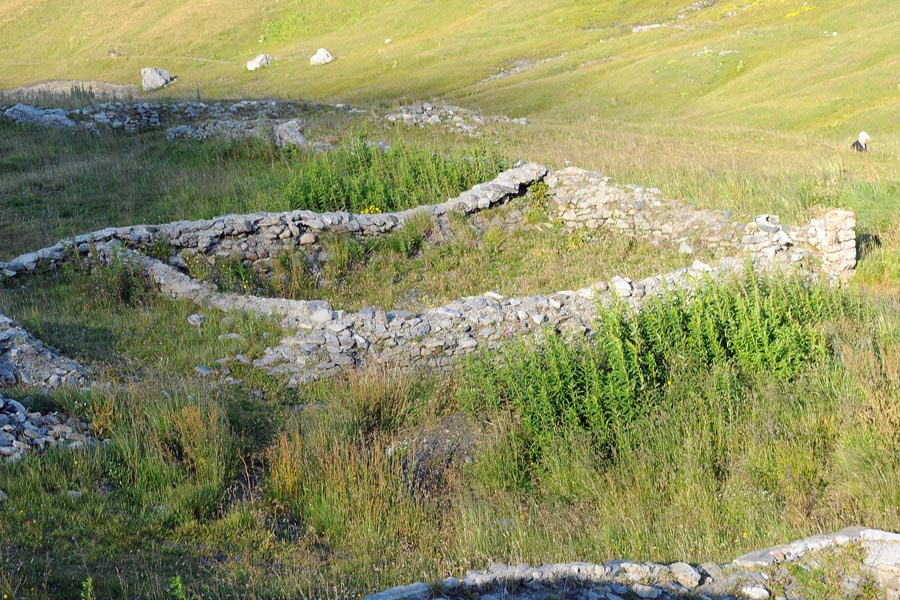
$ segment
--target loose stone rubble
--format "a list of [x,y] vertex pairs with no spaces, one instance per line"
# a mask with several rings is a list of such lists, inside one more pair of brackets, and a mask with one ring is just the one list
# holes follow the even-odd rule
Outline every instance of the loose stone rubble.
[[[203,140],[218,136],[234,139],[244,137],[267,137],[274,134],[275,143],[282,145],[276,129],[311,111],[335,111],[363,113],[367,111],[340,104],[330,106],[313,103],[278,100],[244,100],[236,102],[221,102],[207,103],[199,101],[174,103],[134,102],[104,102],[73,110],[39,108],[23,104],[12,106],[0,106],[0,112],[12,120],[19,123],[97,133],[109,129],[137,132],[158,127],[166,127],[167,139],[189,138]],[[511,123],[527,125],[527,119],[513,119],[503,116],[482,116],[475,112],[455,106],[427,102],[401,106],[399,111],[376,117],[385,125],[402,124],[423,127],[439,127],[449,132],[478,137],[482,135],[482,127],[489,123]],[[287,145],[304,145],[304,142],[289,141]],[[319,150],[328,146],[309,144]]]
[[123,101],[101,102],[81,108],[69,110],[39,108],[25,104],[0,107],[4,116],[18,123],[97,133],[111,129],[135,132],[164,126],[170,132],[169,139],[184,137],[203,140],[218,135],[232,138],[253,136],[263,131],[268,136],[277,125],[313,112],[366,112],[343,105],[329,106],[315,103],[278,100],[243,100],[234,102],[220,102],[208,103],[200,101],[165,103],[138,101]]
[[457,106],[447,105],[437,102],[425,102],[400,106],[398,112],[387,113],[384,118],[387,123],[421,127],[438,127],[450,133],[464,134],[476,138],[481,137],[481,127],[488,123],[512,123],[522,125],[528,125],[528,120],[521,118],[513,119],[503,116],[493,116],[487,117],[466,109]]
[[685,254],[693,253],[695,248],[704,247],[718,254],[748,253],[761,263],[803,263],[815,257],[820,262],[814,267],[819,268],[833,280],[847,280],[856,265],[855,214],[846,210],[831,210],[804,226],[794,227],[781,224],[776,215],[761,215],[749,224],[733,220],[730,212],[700,209],[664,200],[659,189],[617,185],[600,174],[573,167],[569,167],[548,176],[547,181],[558,219],[570,229],[611,229],[630,235],[650,239],[654,244],[666,243],[680,247]]
[[23,124],[70,129],[75,127],[76,123],[66,115],[66,111],[59,109],[42,109],[24,104],[16,104],[2,112],[6,117],[19,124]]
[[31,387],[48,390],[63,386],[84,386],[87,381],[87,369],[76,361],[65,357],[35,338],[8,317],[0,313],[0,389],[15,386]]
[[29,452],[60,446],[75,449],[93,445],[97,443],[88,424],[73,417],[67,418],[56,412],[44,415],[39,412],[31,412],[20,402],[7,398],[0,394],[0,462],[8,461],[12,462],[20,460]]
[[[865,557],[858,570],[872,578],[882,596],[892,600],[900,597],[900,534],[858,527],[851,527],[832,534],[815,536],[786,545],[751,553],[724,565],[709,562],[694,566],[679,561],[668,565],[617,560],[602,564],[580,563],[560,563],[533,568],[526,565],[495,565],[483,571],[470,571],[462,578],[449,577],[439,582],[404,585],[366,596],[364,600],[429,600],[434,598],[492,600],[570,600],[676,599],[715,598],[721,600],[764,600],[791,597],[792,590],[783,590],[780,582],[772,580],[772,568],[783,563],[797,562],[808,555],[812,558],[824,549],[852,544],[861,544]],[[848,598],[860,591],[861,581],[848,577],[841,584]]]

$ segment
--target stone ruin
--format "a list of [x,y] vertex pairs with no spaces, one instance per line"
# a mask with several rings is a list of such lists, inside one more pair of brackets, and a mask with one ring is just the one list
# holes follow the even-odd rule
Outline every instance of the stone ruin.
[[[277,319],[285,331],[283,340],[254,361],[254,365],[286,378],[293,387],[368,364],[386,364],[409,368],[450,370],[458,357],[498,346],[510,338],[552,329],[575,338],[594,335],[597,307],[623,300],[638,309],[648,298],[660,296],[669,290],[689,289],[705,278],[718,278],[743,270],[748,263],[756,269],[776,269],[807,273],[839,284],[851,276],[856,262],[854,213],[835,209],[803,226],[783,226],[774,215],[763,215],[748,223],[733,220],[728,213],[687,207],[663,200],[658,189],[615,185],[597,173],[571,168],[555,172],[531,163],[520,165],[445,202],[394,213],[376,214],[320,213],[304,210],[224,216],[209,220],[109,228],[71,238],[0,264],[0,279],[21,277],[37,270],[52,269],[71,256],[92,253],[110,260],[119,255],[137,264],[162,293],[225,311],[240,310]],[[542,181],[546,183],[552,212],[567,228],[611,228],[626,235],[649,237],[654,243],[678,245],[687,255],[703,245],[723,258],[710,265],[698,261],[674,271],[635,281],[618,276],[607,282],[595,282],[582,289],[512,298],[491,291],[418,312],[369,308],[354,312],[335,310],[324,300],[291,300],[221,292],[211,283],[193,279],[184,271],[188,260],[239,260],[265,273],[274,258],[286,251],[302,251],[311,264],[327,255],[320,236],[327,233],[369,238],[391,233],[422,212],[439,222],[454,211],[467,215],[502,205]],[[169,255],[165,262],[148,256],[153,247],[164,247]]]
[[[110,129],[132,133],[165,128],[167,140],[186,138],[201,140],[216,138],[235,139],[252,137],[267,138],[274,136],[278,143],[277,128],[291,122],[301,122],[303,116],[311,111],[332,111],[366,115],[369,111],[342,104],[329,105],[281,100],[244,100],[232,102],[205,102],[199,101],[168,103],[118,100],[98,103],[79,109],[41,108],[22,103],[0,107],[0,113],[16,123],[79,132],[97,133]],[[481,137],[483,125],[495,123],[529,124],[526,119],[498,115],[486,116],[461,107],[435,101],[407,104],[380,115],[372,113],[373,118],[383,126],[414,126],[420,128],[432,128],[476,138]],[[319,146],[309,143],[317,150],[327,149],[320,140]],[[253,60],[262,60],[265,54]],[[305,142],[293,145],[307,146]]]
[[[470,571],[462,577],[449,577],[441,581],[400,586],[365,596],[363,600],[430,600],[434,598],[491,600],[621,600],[628,599],[675,600],[715,599],[720,600],[786,600],[790,598],[814,599],[799,595],[805,591],[793,581],[786,566],[797,565],[804,569],[814,568],[825,553],[856,545],[862,550],[862,565],[852,565],[859,572],[843,574],[834,591],[844,597],[869,597],[862,588],[873,584],[879,596],[891,600],[900,599],[900,534],[859,527],[849,527],[835,533],[816,535],[780,546],[748,553],[727,564],[706,562],[695,567],[684,562],[661,564],[616,560],[601,564],[580,562],[554,564],[533,568],[526,565],[494,565],[484,571]],[[772,575],[784,577],[784,581],[772,582]]]
[[[276,318],[286,332],[282,341],[252,363],[297,385],[373,362],[447,370],[459,356],[498,346],[508,339],[552,329],[577,337],[593,335],[598,308],[624,301],[637,309],[648,299],[676,289],[689,290],[706,279],[730,276],[747,268],[787,270],[841,284],[851,277],[856,264],[855,215],[848,210],[830,210],[803,226],[783,225],[775,215],[763,215],[745,224],[726,212],[698,209],[666,201],[658,189],[618,185],[597,173],[569,167],[554,173],[537,164],[522,164],[443,203],[388,214],[315,213],[307,210],[223,216],[208,220],[109,228],[71,238],[0,264],[0,281],[51,269],[80,254],[133,261],[163,293],[222,311],[238,310]],[[578,289],[510,299],[491,291],[420,312],[368,308],[352,313],[334,309],[323,300],[299,301],[220,292],[213,284],[193,279],[182,269],[190,256],[212,262],[227,258],[264,270],[271,259],[286,250],[302,250],[311,262],[321,258],[323,233],[364,237],[381,236],[399,229],[421,212],[439,221],[455,211],[468,215],[503,205],[540,181],[546,184],[552,216],[567,228],[608,229],[678,247],[686,256],[703,247],[721,258],[711,265],[696,261],[688,266],[638,281],[619,276]],[[770,598],[766,569],[833,545],[860,544],[868,554],[863,567],[894,599],[900,580],[900,535],[860,528],[852,528],[827,536],[819,536],[741,557],[730,565],[673,563],[669,565],[615,561],[601,565],[570,563],[538,567],[499,565],[435,584],[414,584],[374,594],[368,600],[410,600],[433,597],[438,589],[443,597],[541,599],[550,597],[607,600],[627,598]],[[39,342],[7,317],[0,315],[0,388],[15,386],[45,389],[88,385],[88,369]],[[0,396],[0,456],[17,461],[28,451],[62,444],[75,447],[96,443],[87,424],[53,414],[29,413],[21,403]],[[171,251],[166,262],[148,256],[151,248],[162,245]]]

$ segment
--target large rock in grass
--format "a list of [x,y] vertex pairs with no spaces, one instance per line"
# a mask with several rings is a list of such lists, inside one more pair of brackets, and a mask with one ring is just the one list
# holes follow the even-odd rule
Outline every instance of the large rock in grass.
[[306,147],[309,143],[302,130],[302,123],[296,118],[291,120],[277,124],[273,129],[273,135],[275,144],[280,147],[289,147],[293,146],[302,147]]
[[17,104],[5,110],[3,115],[19,124],[37,125],[48,127],[71,128],[76,126],[74,121],[68,118],[65,111],[61,109],[42,109],[24,104]]
[[159,89],[174,81],[168,70],[156,67],[149,67],[141,69],[142,79],[142,89],[145,91],[151,91]]
[[334,56],[330,52],[323,48],[319,48],[315,54],[310,58],[310,65],[316,66],[328,64],[334,60]]
[[267,67],[271,62],[273,60],[272,57],[266,54],[262,54],[247,62],[246,65],[247,70],[251,72],[263,67]]

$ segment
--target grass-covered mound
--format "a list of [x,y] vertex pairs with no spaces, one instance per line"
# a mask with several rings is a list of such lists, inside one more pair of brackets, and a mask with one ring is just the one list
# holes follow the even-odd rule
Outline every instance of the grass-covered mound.
[[[679,294],[655,301],[640,315],[620,308],[601,315],[598,338],[570,346],[554,336],[466,362],[454,379],[373,370],[289,392],[268,375],[234,360],[225,363],[236,382],[196,376],[194,366],[239,353],[252,357],[280,336],[269,323],[211,312],[199,329],[185,323],[196,307],[147,294],[126,267],[92,268],[88,265],[0,291],[0,307],[42,338],[88,363],[114,385],[75,395],[60,393],[40,400],[44,409],[53,403],[88,418],[110,445],[76,452],[52,451],[0,469],[0,487],[9,495],[0,508],[0,538],[15,541],[0,553],[5,594],[61,597],[90,577],[98,596],[163,596],[177,576],[191,594],[215,598],[239,595],[345,597],[408,581],[442,577],[495,560],[540,563],[574,559],[727,560],[743,551],[858,522],[889,529],[898,527],[897,404],[897,310],[850,293],[791,281],[746,280],[703,288],[689,301]],[[410,482],[418,431],[441,431],[451,414],[474,442],[426,495]]]

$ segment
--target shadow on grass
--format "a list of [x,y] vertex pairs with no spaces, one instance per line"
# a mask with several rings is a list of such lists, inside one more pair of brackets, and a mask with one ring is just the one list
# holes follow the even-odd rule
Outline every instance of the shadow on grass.
[[872,252],[882,247],[882,242],[878,234],[867,231],[863,231],[858,234],[856,248],[856,260],[859,261],[864,259]]
[[471,585],[464,583],[457,585],[443,583],[419,584],[396,588],[367,596],[363,600],[429,600],[434,599],[465,600],[521,600],[552,599],[559,600],[655,598],[662,600],[694,600],[701,598],[724,600],[739,597],[762,597],[763,590],[768,591],[759,573],[745,572],[725,575],[720,582],[707,575],[703,576],[691,590],[672,580],[653,585],[631,582],[625,583],[597,576],[559,575],[556,570],[578,566],[584,571],[590,571],[595,565],[577,563],[572,565],[553,565],[527,570],[541,572],[541,580],[536,580],[531,574],[509,575],[489,584]]
[[117,351],[118,338],[110,328],[100,327],[79,324],[68,321],[49,320],[36,322],[26,322],[21,325],[38,339],[42,340],[46,344],[59,350],[64,354],[82,360],[107,364],[115,364],[121,362],[121,357]]

